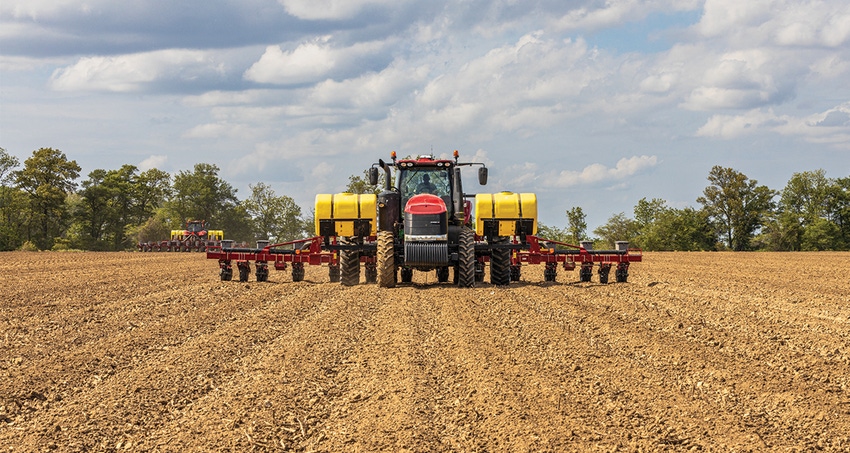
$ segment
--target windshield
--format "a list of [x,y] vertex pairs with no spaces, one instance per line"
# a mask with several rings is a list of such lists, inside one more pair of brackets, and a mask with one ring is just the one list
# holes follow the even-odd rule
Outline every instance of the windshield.
[[204,227],[203,222],[199,221],[190,221],[187,225],[187,230],[193,233],[197,233],[203,231]]
[[417,194],[428,193],[439,196],[445,200],[448,208],[451,206],[450,187],[450,180],[447,168],[433,167],[412,167],[410,168],[404,168],[399,171],[398,187],[401,193],[402,199],[402,206],[406,205],[408,199]]

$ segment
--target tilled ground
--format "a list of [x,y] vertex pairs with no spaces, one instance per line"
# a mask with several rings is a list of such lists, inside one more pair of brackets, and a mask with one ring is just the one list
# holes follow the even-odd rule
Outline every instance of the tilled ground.
[[349,288],[327,282],[327,268],[308,268],[305,282],[292,283],[288,272],[271,272],[269,283],[219,282],[216,263],[198,254],[158,253],[15,253],[3,253],[0,304],[0,451],[656,451],[850,451],[850,284],[846,275],[850,253],[650,253],[632,267],[628,284],[578,283],[578,272],[560,272],[557,284],[542,283],[542,267],[524,267],[522,282],[503,289],[486,284],[467,290],[434,283],[435,275],[415,274],[415,284],[386,290],[367,284]]

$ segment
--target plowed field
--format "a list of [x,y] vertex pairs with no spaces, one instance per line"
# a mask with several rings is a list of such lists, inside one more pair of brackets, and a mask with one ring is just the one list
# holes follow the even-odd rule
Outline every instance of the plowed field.
[[523,281],[503,289],[483,283],[471,290],[435,284],[435,275],[415,274],[414,284],[387,290],[364,284],[349,288],[327,282],[327,268],[307,268],[305,282],[292,283],[288,272],[271,272],[269,283],[219,282],[216,263],[194,253],[2,253],[0,291],[0,451],[698,451],[850,451],[850,253],[649,253],[632,266],[628,284],[578,283],[578,272],[559,272],[557,284],[542,284],[542,267],[523,268]]

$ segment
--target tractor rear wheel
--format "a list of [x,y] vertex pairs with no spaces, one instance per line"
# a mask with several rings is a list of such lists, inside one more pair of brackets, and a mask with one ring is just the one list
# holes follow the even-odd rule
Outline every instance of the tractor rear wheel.
[[[345,286],[354,286],[359,284],[360,276],[360,258],[358,250],[341,250],[340,253],[341,280],[341,284]],[[343,245],[355,245],[354,241],[347,239],[343,239],[339,242]]]
[[460,229],[458,244],[458,262],[454,271],[458,274],[457,281],[459,287],[463,287],[470,288],[475,286],[475,248],[473,231],[466,227]]
[[394,237],[392,231],[380,231],[377,235],[377,282],[379,287],[392,288],[396,286],[396,274],[394,254]]
[[[492,284],[500,286],[505,286],[509,285],[511,280],[510,265],[510,258],[511,250],[507,248],[493,248],[491,252],[490,261],[490,279]],[[498,246],[507,244],[507,238],[501,237],[493,241],[493,245]]]

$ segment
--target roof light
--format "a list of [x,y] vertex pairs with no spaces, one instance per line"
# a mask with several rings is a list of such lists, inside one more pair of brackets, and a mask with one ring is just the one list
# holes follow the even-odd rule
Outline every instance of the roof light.
[[453,155],[453,157],[457,159],[459,157],[459,153],[458,150],[454,150]]
[[396,155],[397,156],[395,151],[391,151],[391,154],[390,155],[392,159],[396,159]]

